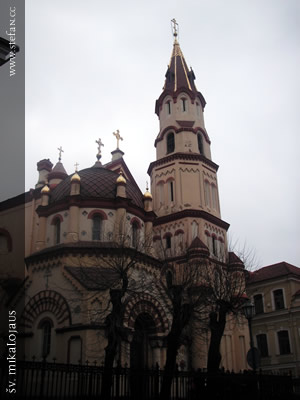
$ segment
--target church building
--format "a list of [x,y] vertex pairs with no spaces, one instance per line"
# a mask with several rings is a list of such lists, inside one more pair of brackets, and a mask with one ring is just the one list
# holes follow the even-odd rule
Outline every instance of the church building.
[[[97,139],[98,152],[90,167],[68,174],[63,165],[61,147],[56,165],[46,158],[37,162],[38,177],[36,186],[24,194],[0,203],[0,263],[2,281],[9,282],[1,286],[0,295],[7,308],[17,310],[18,340],[25,345],[26,358],[76,364],[84,361],[103,363],[107,338],[112,332],[107,331],[107,319],[111,311],[112,293],[126,289],[122,302],[121,320],[122,332],[116,362],[137,367],[151,367],[157,364],[163,369],[166,359],[166,339],[172,323],[172,315],[169,301],[160,284],[167,271],[168,264],[181,264],[190,253],[197,259],[220,264],[227,263],[244,268],[238,257],[228,251],[227,234],[229,226],[221,217],[217,175],[218,167],[211,157],[211,140],[204,124],[205,98],[196,88],[194,71],[188,68],[177,38],[176,24],[174,24],[174,42],[163,90],[156,101],[155,110],[159,120],[159,134],[153,138],[156,154],[148,169],[151,185],[143,194],[125,162],[125,156],[120,147],[120,131],[114,133],[117,143],[110,162],[106,164],[101,163],[102,141]],[[240,321],[228,320],[221,344],[222,366],[226,369],[237,371],[247,369],[246,354],[249,347],[249,335],[246,320],[241,317]],[[183,369],[206,368],[209,337],[209,329],[200,336],[196,330],[181,347],[178,354],[178,365]],[[17,281],[21,282],[17,291],[11,292]],[[24,250],[20,239],[25,231]],[[20,229],[20,223],[24,218],[25,224],[24,230]],[[2,350],[5,342],[2,333]]]

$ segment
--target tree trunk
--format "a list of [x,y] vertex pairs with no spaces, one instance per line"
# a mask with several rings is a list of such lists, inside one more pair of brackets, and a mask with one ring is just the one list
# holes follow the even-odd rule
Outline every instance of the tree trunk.
[[176,359],[179,346],[179,340],[171,333],[167,340],[167,354],[166,363],[163,376],[162,385],[160,393],[160,400],[167,400],[170,398],[172,381],[175,373],[176,367]]
[[210,314],[210,325],[209,323],[211,334],[210,343],[209,347],[207,369],[209,373],[214,373],[218,372],[221,360],[220,347],[222,336],[223,336],[226,323],[226,312],[221,309],[218,313],[216,312]]
[[111,387],[112,383],[113,367],[114,361],[117,351],[117,343],[115,340],[108,338],[108,344],[106,348],[105,349],[105,356],[104,369],[102,381],[101,394],[101,399],[106,400],[110,399],[111,395]]

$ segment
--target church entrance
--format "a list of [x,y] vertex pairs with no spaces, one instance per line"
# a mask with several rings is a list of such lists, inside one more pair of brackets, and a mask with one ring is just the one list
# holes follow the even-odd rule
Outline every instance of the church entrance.
[[133,339],[131,345],[130,358],[130,362],[131,368],[139,370],[152,367],[153,362],[152,349],[150,345],[150,337],[154,335],[156,332],[155,324],[152,317],[147,313],[140,313],[136,319],[134,327],[135,331],[134,332]]
[[155,324],[153,318],[147,313],[140,313],[136,319],[134,327],[135,330],[131,344],[130,353],[131,377],[131,395],[134,400],[138,400],[142,399],[144,394],[149,392],[150,385],[149,379],[150,375],[146,373],[145,369],[152,367],[153,360],[152,351],[150,344],[150,339],[156,332]]

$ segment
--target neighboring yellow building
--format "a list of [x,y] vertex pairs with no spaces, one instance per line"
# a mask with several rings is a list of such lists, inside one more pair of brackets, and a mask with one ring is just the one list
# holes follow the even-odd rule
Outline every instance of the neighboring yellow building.
[[289,264],[285,262],[281,262],[260,269],[249,274],[247,285],[247,293],[254,303],[256,313],[252,322],[255,345],[260,351],[261,359],[261,370],[278,373],[291,373],[299,378],[300,372],[300,268]]
[[[124,329],[117,359],[122,363],[142,367],[158,364],[164,366],[166,353],[165,342],[172,320],[169,301],[159,287],[163,266],[156,255],[161,244],[170,263],[182,264],[184,254],[192,254],[192,258],[206,263],[231,266],[243,270],[243,265],[233,254],[228,252],[227,235],[229,224],[221,219],[217,175],[218,165],[212,160],[210,147],[211,142],[205,127],[203,114],[206,103],[202,94],[196,89],[194,72],[188,68],[175,34],[175,40],[163,91],[156,103],[156,113],[159,118],[160,130],[155,142],[157,156],[148,169],[151,180],[151,195],[148,190],[143,194],[137,185],[123,158],[124,153],[119,149],[120,134],[116,131],[117,147],[112,153],[112,161],[105,165],[101,164],[101,140],[97,140],[98,148],[97,161],[91,161],[91,167],[67,175],[61,160],[61,150],[55,167],[48,158],[37,162],[39,175],[36,187],[23,195],[0,203],[0,218],[1,271],[3,282],[9,277],[26,278],[16,294],[2,284],[0,295],[8,308],[17,310],[19,339],[24,341],[27,357],[45,358],[58,362],[103,361],[106,343],[105,320],[111,308],[109,290],[121,291],[120,279],[115,279],[114,270],[119,263],[120,251],[116,244],[121,236],[124,243],[122,257],[134,260],[130,278],[130,290],[126,293],[122,324]],[[248,328],[245,319],[228,320],[222,344],[222,367],[238,372],[247,368],[246,357],[249,340]],[[200,339],[195,331],[179,351],[178,362],[182,367],[206,368],[209,334],[208,330]],[[19,221],[25,221],[25,243],[23,229]],[[26,268],[24,274],[23,255],[25,255]]]

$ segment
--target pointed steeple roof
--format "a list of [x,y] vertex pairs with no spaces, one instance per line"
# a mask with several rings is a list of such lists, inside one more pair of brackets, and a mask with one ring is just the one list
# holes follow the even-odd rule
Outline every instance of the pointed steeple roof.
[[202,94],[198,91],[194,82],[196,78],[192,68],[189,69],[186,62],[178,41],[177,40],[177,35],[173,35],[175,36],[171,57],[165,77],[165,82],[162,93],[156,103],[155,111],[158,116],[159,114],[159,110],[164,99],[167,95],[171,95],[175,100],[179,93],[183,91],[187,93],[193,101],[197,96],[200,101],[203,108],[206,106],[206,102]]

